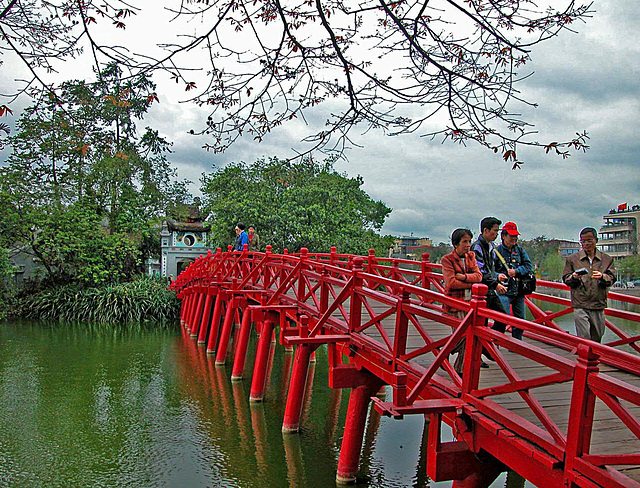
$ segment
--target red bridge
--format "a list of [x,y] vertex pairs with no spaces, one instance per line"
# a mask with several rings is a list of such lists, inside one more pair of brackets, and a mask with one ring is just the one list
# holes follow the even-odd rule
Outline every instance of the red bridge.
[[[273,254],[268,245],[266,253],[220,252],[200,257],[171,284],[182,300],[181,321],[192,338],[214,355],[217,366],[232,362],[232,380],[243,380],[250,332],[255,327],[259,337],[251,380],[250,401],[263,401],[268,375],[269,348],[276,336],[285,348],[296,346],[283,423],[283,432],[298,432],[310,359],[315,349],[327,344],[330,370],[330,387],[351,389],[336,479],[344,484],[356,480],[367,412],[371,400],[380,413],[400,419],[405,415],[420,414],[429,422],[427,472],[433,481],[453,480],[453,487],[488,487],[502,471],[512,469],[539,487],[640,487],[640,350],[639,335],[630,337],[607,319],[607,326],[617,339],[601,345],[566,333],[554,320],[572,312],[570,301],[550,292],[568,289],[560,283],[538,282],[548,293],[535,293],[526,299],[534,321],[513,318],[485,308],[486,286],[474,285],[471,303],[444,296],[440,266],[429,262],[427,253],[421,262],[379,258],[371,251],[367,257],[326,253]],[[449,354],[461,338],[466,338],[463,376],[459,376],[448,361]],[[525,330],[523,342],[493,330],[485,324],[498,320]],[[605,316],[640,323],[640,313],[608,308]],[[640,298],[610,292],[609,298],[640,306]],[[456,440],[447,443],[441,439],[442,421],[452,428]],[[462,320],[443,313],[442,304],[467,312]],[[393,387],[392,401],[383,401],[375,395],[386,385]],[[480,369],[483,347],[495,360],[489,369]],[[539,308],[540,303],[556,304],[563,310],[552,313]]]

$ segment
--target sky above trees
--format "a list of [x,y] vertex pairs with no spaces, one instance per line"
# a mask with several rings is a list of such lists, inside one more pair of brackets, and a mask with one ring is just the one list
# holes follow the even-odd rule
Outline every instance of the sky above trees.
[[[584,130],[588,132],[590,149],[585,153],[574,153],[567,159],[544,154],[544,150],[523,148],[519,155],[526,164],[515,172],[503,159],[471,143],[467,147],[414,134],[388,138],[376,130],[355,129],[351,134],[353,144],[345,153],[347,160],[336,163],[336,168],[364,178],[364,189],[374,200],[383,200],[393,211],[382,229],[382,233],[426,235],[437,241],[446,240],[454,228],[467,225],[475,232],[481,218],[486,215],[517,221],[525,238],[543,235],[562,238],[575,238],[579,229],[587,225],[600,226],[602,215],[621,202],[640,203],[640,180],[637,169],[638,133],[636,122],[640,100],[637,83],[640,58],[637,28],[638,15],[630,1],[595,1],[593,18],[575,26],[576,34],[568,32],[533,49],[531,62],[524,67],[524,72],[535,71],[534,75],[518,85],[525,97],[540,103],[536,110],[522,105],[522,112],[534,122],[542,141],[565,140]],[[326,106],[289,126],[276,128],[259,144],[251,138],[240,139],[222,155],[203,151],[206,138],[188,133],[192,129],[199,130],[205,112],[191,105],[177,103],[186,98],[184,88],[167,79],[155,76],[160,104],[155,104],[145,121],[174,143],[174,151],[169,160],[178,167],[180,177],[197,181],[201,173],[233,161],[251,162],[262,157],[289,157],[308,126],[319,128],[326,118]],[[0,74],[2,84],[16,75],[6,58]],[[78,77],[71,70],[66,78]]]

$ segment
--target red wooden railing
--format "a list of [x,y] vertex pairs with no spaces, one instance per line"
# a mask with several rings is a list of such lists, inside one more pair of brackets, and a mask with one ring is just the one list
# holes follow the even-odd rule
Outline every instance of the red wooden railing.
[[[538,281],[538,291],[526,300],[534,321],[521,320],[485,308],[486,286],[474,285],[471,303],[444,296],[439,264],[430,263],[426,254],[421,262],[365,256],[325,253],[272,254],[268,248],[266,253],[218,252],[200,257],[171,284],[183,302],[181,319],[192,335],[216,357],[216,364],[223,365],[227,360],[234,322],[241,325],[233,340],[233,379],[242,379],[252,322],[260,333],[251,388],[251,401],[263,400],[270,343],[274,328],[279,325],[280,342],[287,347],[297,346],[283,426],[285,432],[297,431],[309,357],[320,344],[328,344],[331,387],[352,387],[344,438],[338,465],[338,481],[352,481],[356,475],[368,400],[385,384],[393,386],[393,401],[374,400],[376,409],[387,415],[421,414],[430,416],[428,471],[432,480],[456,479],[463,486],[487,486],[505,464],[539,486],[583,486],[640,487],[640,423],[635,414],[640,406],[640,364],[638,335],[628,335],[608,319],[606,325],[618,339],[603,345],[573,336],[558,326],[554,319],[572,312],[570,300],[540,290],[568,290],[562,283]],[[480,361],[483,350],[490,354],[501,374],[491,382],[481,381]],[[466,338],[463,377],[456,373],[447,358],[461,338]],[[523,329],[526,341],[519,341],[485,326],[492,319]],[[616,425],[615,435],[603,452],[597,426],[600,418]],[[608,307],[606,317],[640,323],[640,313]],[[563,412],[554,402],[540,400],[545,389],[571,397]],[[444,444],[439,437],[441,419],[453,427],[457,440]],[[515,411],[499,400],[501,395],[517,395],[523,402]],[[463,321],[443,313],[443,304],[467,312]],[[639,306],[639,298],[611,292],[609,298]],[[555,313],[542,310],[546,302],[565,307]],[[479,464],[478,453],[489,456],[484,464]],[[529,362],[525,371],[514,363]]]

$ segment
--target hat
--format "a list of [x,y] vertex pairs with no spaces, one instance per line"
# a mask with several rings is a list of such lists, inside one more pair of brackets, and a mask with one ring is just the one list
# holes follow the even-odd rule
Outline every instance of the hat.
[[518,232],[517,225],[513,222],[507,222],[503,225],[502,230],[507,232],[508,234],[512,236],[517,236],[521,234]]

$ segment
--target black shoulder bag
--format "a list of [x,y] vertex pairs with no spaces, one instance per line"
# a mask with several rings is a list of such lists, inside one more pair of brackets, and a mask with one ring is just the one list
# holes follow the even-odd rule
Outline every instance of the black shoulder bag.
[[[529,295],[535,292],[537,286],[535,274],[531,271],[526,274],[518,279],[518,295]],[[523,261],[522,250],[519,247],[520,258],[521,256],[521,261]]]

